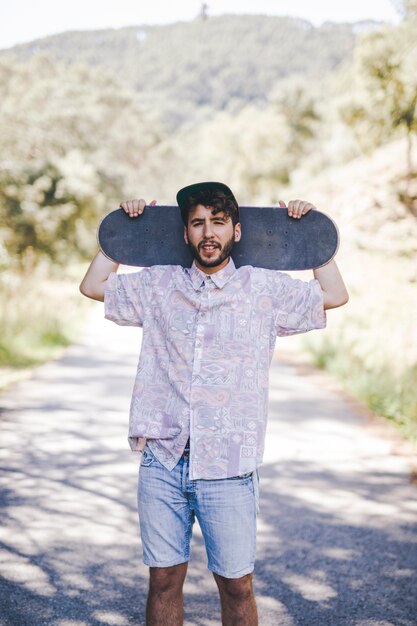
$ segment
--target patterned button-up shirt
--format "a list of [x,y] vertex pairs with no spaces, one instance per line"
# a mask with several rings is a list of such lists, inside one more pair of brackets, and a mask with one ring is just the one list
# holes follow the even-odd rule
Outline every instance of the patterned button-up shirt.
[[224,268],[208,277],[193,264],[191,268],[176,266],[155,266],[130,274],[110,274],[105,286],[105,317],[119,324],[143,327],[142,346],[130,409],[129,440],[132,450],[142,450],[146,441],[160,462],[170,471],[178,462],[190,437],[190,479],[217,479],[235,476],[255,470],[262,462],[268,406],[268,385],[269,369],[277,336],[284,336],[325,327],[326,323],[321,286],[316,279],[306,283],[277,271],[244,266],[237,269],[231,258]]

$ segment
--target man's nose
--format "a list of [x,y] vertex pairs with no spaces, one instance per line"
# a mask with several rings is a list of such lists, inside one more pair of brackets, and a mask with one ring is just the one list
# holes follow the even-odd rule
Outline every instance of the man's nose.
[[208,238],[212,236],[213,234],[212,224],[209,222],[205,222],[204,225],[203,232],[203,236],[206,238]]

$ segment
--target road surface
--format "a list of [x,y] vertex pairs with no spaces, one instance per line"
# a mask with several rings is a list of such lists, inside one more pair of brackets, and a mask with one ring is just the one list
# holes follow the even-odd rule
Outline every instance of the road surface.
[[[148,570],[142,565],[136,513],[136,488],[138,457],[127,446],[127,416],[140,339],[140,330],[118,327],[101,319],[101,311],[81,344],[70,347],[61,359],[36,369],[30,379],[15,384],[0,396],[1,486],[2,523],[0,533],[0,622],[2,626],[112,626],[143,625]],[[395,452],[395,442],[375,430],[341,394],[331,389],[324,374],[306,375],[292,365],[274,361],[271,371],[270,414],[265,462],[261,470],[261,503],[255,585],[261,626],[413,626],[417,625],[417,486],[410,481],[410,457]],[[220,616],[216,587],[207,569],[202,537],[196,527],[186,590],[186,626],[220,625]]]

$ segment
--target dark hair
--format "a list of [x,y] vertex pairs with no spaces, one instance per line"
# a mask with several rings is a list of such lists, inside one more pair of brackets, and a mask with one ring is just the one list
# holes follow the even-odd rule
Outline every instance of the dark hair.
[[196,206],[200,204],[208,208],[213,208],[212,212],[214,215],[221,212],[230,217],[234,227],[239,221],[239,210],[237,205],[232,197],[226,194],[223,190],[217,189],[207,189],[199,191],[194,194],[187,197],[181,209],[181,217],[186,227],[188,224],[188,217],[191,210]]

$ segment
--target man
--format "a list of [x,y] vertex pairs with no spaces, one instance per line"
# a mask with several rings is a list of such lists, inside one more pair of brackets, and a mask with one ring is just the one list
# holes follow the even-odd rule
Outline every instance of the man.
[[[236,268],[230,255],[234,245],[242,236],[237,202],[231,190],[222,183],[205,182],[188,186],[178,191],[177,198],[184,224],[184,239],[194,257],[192,267],[156,266],[132,274],[116,275],[117,265],[98,252],[79,288],[84,295],[105,302],[105,316],[119,324],[143,326],[143,341],[131,406],[129,438],[132,449],[143,451],[139,476],[138,502],[144,561],[150,568],[150,583],[147,607],[147,626],[177,626],[183,623],[183,588],[190,552],[190,542],[194,517],[198,519],[205,541],[209,567],[219,588],[223,625],[255,626],[258,622],[252,582],[255,554],[258,483],[257,467],[262,463],[268,402],[268,373],[276,338],[326,326],[325,310],[343,305],[349,297],[334,260],[314,271],[314,281],[302,282],[280,272],[247,266]],[[298,220],[315,207],[307,202],[296,200],[289,203],[288,214]],[[132,200],[121,205],[131,218],[140,217],[146,205],[145,200]]]

